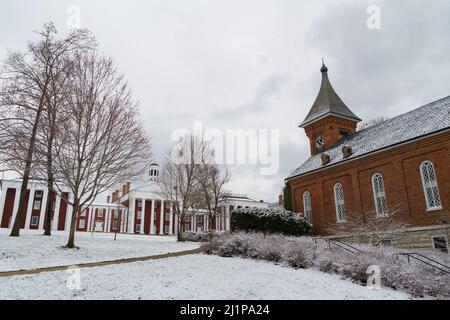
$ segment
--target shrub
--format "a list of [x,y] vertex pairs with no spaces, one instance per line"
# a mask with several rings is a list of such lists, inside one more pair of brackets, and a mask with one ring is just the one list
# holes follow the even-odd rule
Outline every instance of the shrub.
[[274,209],[259,209],[253,208],[251,209],[240,209],[232,211],[231,220],[231,230],[234,231],[259,232],[268,233],[279,233],[287,235],[295,235],[297,236],[310,234],[311,229],[311,225],[303,218],[289,211]]
[[211,231],[199,232],[187,231],[183,233],[183,237],[184,241],[197,242],[207,242],[212,241],[213,237],[217,237],[221,234],[219,231],[209,230]]
[[[360,284],[365,284],[368,276],[366,272],[369,265],[376,265],[380,267],[382,284],[387,287],[403,290],[415,296],[431,296],[450,299],[450,275],[423,264],[412,262],[410,266],[405,258],[393,255],[403,250],[385,247],[375,247],[367,245],[355,244],[355,246],[367,253],[360,253],[354,254],[333,246],[329,247],[324,241],[313,242],[312,237],[292,237],[281,235],[269,235],[261,233],[247,233],[239,232],[231,234],[224,234],[215,238],[209,243],[203,245],[204,253],[228,257],[237,257],[258,259],[282,263],[295,268],[316,268],[324,272],[340,274]],[[427,250],[426,255],[447,265],[450,264],[450,255]]]

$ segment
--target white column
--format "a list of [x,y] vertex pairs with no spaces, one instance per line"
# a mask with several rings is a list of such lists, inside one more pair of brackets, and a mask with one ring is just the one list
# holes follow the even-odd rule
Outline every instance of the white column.
[[177,235],[179,231],[179,218],[178,213],[175,213],[175,218],[174,216],[175,222],[175,234]]
[[172,207],[171,207],[170,211],[169,230],[169,235],[173,235],[173,224],[174,220],[173,222],[174,215]]
[[70,199],[71,195],[69,193],[67,207],[66,218],[64,230],[69,232],[72,219],[74,213],[73,212],[73,206],[69,204]]
[[31,216],[33,207],[33,202],[36,189],[30,189],[30,193],[29,194],[27,210],[26,217],[25,225],[25,229],[30,229]]
[[153,198],[151,201],[151,206],[150,223],[150,234],[156,234],[156,230],[153,229],[155,229],[154,222],[154,215],[155,205],[155,201]]
[[18,188],[16,188],[16,190],[13,209],[12,215],[9,226],[7,227],[12,228],[16,217],[19,204],[20,196],[20,189]]
[[95,231],[95,207],[92,207],[89,211],[89,220],[88,231]]
[[140,234],[144,234],[144,226],[146,222],[145,219],[145,213],[146,201],[145,199],[141,199],[142,203],[141,208],[141,217],[140,230]]
[[230,212],[230,208],[229,206],[225,206],[226,209],[225,218],[226,216],[225,220],[226,218],[225,227],[225,231],[230,231],[230,217],[231,219],[230,214],[231,214]]
[[93,209],[94,208],[89,207],[87,208],[86,209],[86,215],[87,219],[86,224],[87,225],[86,232],[90,232],[91,231],[90,227],[91,227],[92,216],[93,212],[92,213]]
[[128,229],[128,233],[132,234],[133,232],[134,234],[135,216],[136,216],[135,211],[135,200],[131,198],[129,198],[129,206]]
[[48,189],[44,188],[43,187],[43,192],[41,202],[41,207],[39,219],[39,225],[38,230],[43,230],[44,228],[44,222],[46,213],[47,197],[48,193]]
[[191,215],[191,230],[194,232],[196,232],[196,215],[195,213]]
[[56,193],[55,204],[54,208],[55,206],[51,228],[53,230],[57,230],[58,228],[59,216],[59,212],[61,200],[60,194]]
[[103,232],[108,233],[110,232],[110,226],[109,228],[110,222],[110,217],[111,209],[109,205],[106,212],[105,221],[105,225],[104,229],[105,231]]
[[8,188],[3,182],[3,184],[2,189],[0,195],[0,211],[1,213],[0,217],[0,221],[2,220],[4,212],[4,207],[5,203],[6,195]]
[[164,233],[164,221],[165,223],[164,217],[165,219],[164,214],[164,200],[161,200],[160,217],[160,230],[159,234],[163,235]]

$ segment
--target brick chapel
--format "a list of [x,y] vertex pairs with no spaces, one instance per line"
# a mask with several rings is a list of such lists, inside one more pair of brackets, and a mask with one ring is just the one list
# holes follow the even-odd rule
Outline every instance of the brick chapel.
[[312,224],[315,235],[330,236],[338,234],[337,229],[349,233],[355,228],[355,217],[359,221],[358,226],[369,221],[404,221],[406,227],[396,236],[386,240],[383,244],[407,247],[432,247],[448,252],[448,238],[450,231],[450,96],[438,100],[398,116],[359,130],[356,125],[362,120],[342,100],[334,90],[328,76],[328,68],[323,64],[321,69],[322,81],[317,98],[300,127],[304,129],[309,140],[311,156],[287,177],[286,182],[291,186],[294,212],[302,212]]

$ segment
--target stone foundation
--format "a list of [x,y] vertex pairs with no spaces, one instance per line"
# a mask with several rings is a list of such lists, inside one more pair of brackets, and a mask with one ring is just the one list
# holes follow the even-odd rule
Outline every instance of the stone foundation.
[[[407,249],[433,249],[433,236],[445,236],[449,241],[450,237],[450,225],[443,225],[424,227],[418,227],[410,228],[396,234],[392,237],[386,239],[391,241],[391,245],[395,247]],[[356,235],[330,236],[325,238],[332,239],[338,239],[343,241],[363,243],[370,243],[375,244],[373,239],[377,235],[365,234],[363,235]]]

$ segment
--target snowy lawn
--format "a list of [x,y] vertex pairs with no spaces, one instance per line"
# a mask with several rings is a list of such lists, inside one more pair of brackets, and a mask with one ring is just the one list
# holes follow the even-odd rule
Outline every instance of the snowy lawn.
[[216,299],[220,300],[237,299],[355,299],[412,299],[405,293],[384,288],[380,290],[371,290],[364,286],[355,284],[336,275],[327,274],[316,270],[299,270],[274,264],[269,262],[195,254],[187,256],[112,266],[80,269],[80,290],[69,290],[67,284],[74,282],[67,279],[71,276],[66,272],[43,273],[38,275],[9,277],[0,278],[0,300],[5,299],[159,299]]
[[76,233],[76,239],[75,243],[80,249],[69,250],[61,248],[68,242],[68,232],[54,232],[50,238],[42,235],[43,231],[22,230],[19,238],[9,238],[9,229],[0,229],[0,271],[6,271],[23,270],[56,266],[63,266],[84,263],[149,256],[195,249],[200,246],[195,243],[178,243],[175,237],[145,236],[121,234],[117,234],[117,240],[113,242],[114,234],[94,233]]

